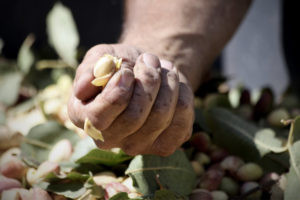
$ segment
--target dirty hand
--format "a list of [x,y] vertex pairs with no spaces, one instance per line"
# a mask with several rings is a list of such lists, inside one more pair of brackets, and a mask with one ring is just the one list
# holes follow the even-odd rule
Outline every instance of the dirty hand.
[[[82,128],[86,118],[88,118],[96,128],[102,132],[104,138],[104,142],[96,140],[97,146],[103,149],[108,149],[114,147],[121,147],[128,155],[147,154],[154,154],[164,156],[172,154],[179,146],[189,138],[191,134],[194,114],[193,109],[193,93],[188,84],[179,80],[178,72],[171,62],[164,60],[160,60],[157,56],[147,53],[143,53],[134,47],[120,44],[114,45],[98,45],[89,50],[77,70],[73,88],[73,92],[69,102],[68,109],[71,120],[78,126]],[[93,68],[96,62],[105,54],[109,54],[118,58],[122,58],[121,68],[111,78],[103,90],[99,87],[92,85],[91,81],[95,78],[93,74]]]

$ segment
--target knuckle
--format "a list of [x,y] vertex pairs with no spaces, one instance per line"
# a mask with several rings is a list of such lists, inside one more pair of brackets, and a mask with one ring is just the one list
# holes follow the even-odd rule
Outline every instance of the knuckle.
[[153,114],[157,116],[167,115],[170,111],[170,104],[166,102],[157,101],[157,103],[156,101],[152,109]]
[[106,104],[113,106],[122,106],[127,104],[129,99],[128,91],[127,90],[122,88],[118,88],[118,90],[108,95],[104,95],[103,98],[103,102],[104,100]]
[[136,109],[130,110],[127,111],[123,119],[123,123],[124,121],[126,125],[135,124],[140,124],[142,120],[141,115],[143,113],[144,109],[141,107],[136,107]]
[[78,127],[83,128],[83,120],[81,118],[77,117],[78,115],[76,113],[76,108],[73,103],[73,101],[69,101],[68,103],[68,107],[67,112],[68,110],[68,115],[73,124],[74,124]]
[[92,55],[96,55],[94,54],[98,55],[99,53],[103,53],[101,52],[109,49],[110,51],[111,47],[109,45],[103,44],[98,44],[100,45],[96,45],[89,49],[86,54],[85,57],[86,58],[91,56]]
[[192,135],[193,129],[192,128],[188,131],[187,131],[184,137],[183,142],[185,142],[189,140]]
[[189,88],[187,88],[187,86],[180,87],[180,92],[177,103],[176,108],[180,110],[181,111],[192,111],[193,109],[193,95]]
[[168,156],[172,154],[173,154],[176,149],[176,146],[172,145],[167,142],[161,140],[157,140],[154,144],[152,148],[154,153],[161,156]]
[[155,70],[147,70],[143,75],[143,82],[148,85],[156,85],[160,84],[160,74]]
[[157,149],[157,154],[164,157],[169,156],[175,152],[175,148],[169,147],[164,146],[164,147],[159,148],[161,149]]
[[115,146],[112,141],[106,142],[108,141],[102,142],[98,140],[94,140],[97,147],[101,149],[107,150],[112,148],[115,147]]
[[140,152],[137,146],[134,142],[130,142],[126,141],[122,143],[121,148],[126,154],[133,156],[137,155]]
[[184,97],[179,97],[177,103],[176,108],[180,110],[181,111],[186,111],[190,110],[192,106],[191,105],[190,101],[186,98]]

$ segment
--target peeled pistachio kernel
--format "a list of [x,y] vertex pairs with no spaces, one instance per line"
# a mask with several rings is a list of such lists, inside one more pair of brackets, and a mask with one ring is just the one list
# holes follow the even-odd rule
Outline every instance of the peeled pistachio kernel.
[[102,133],[94,126],[88,118],[85,119],[84,128],[84,132],[94,139],[97,140],[99,140],[103,142],[104,140]]
[[115,57],[108,54],[105,54],[97,61],[94,67],[93,73],[95,77],[95,78],[92,82],[93,85],[98,86],[105,86],[108,81],[115,72],[120,68],[122,61],[121,57],[120,59],[119,59]]

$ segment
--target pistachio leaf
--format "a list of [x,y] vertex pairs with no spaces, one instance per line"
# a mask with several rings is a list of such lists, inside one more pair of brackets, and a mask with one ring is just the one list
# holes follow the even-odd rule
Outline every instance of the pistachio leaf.
[[254,125],[245,121],[227,110],[222,108],[213,108],[206,111],[206,119],[208,127],[211,129],[213,136],[214,141],[219,145],[223,147],[229,151],[249,160],[256,160],[261,156],[254,142],[254,135],[259,129]]
[[50,182],[57,182],[65,180],[72,181],[78,181],[83,182],[87,181],[90,177],[91,176],[87,174],[83,174],[76,172],[72,171],[72,172],[66,174],[60,175],[56,175],[58,174],[52,173],[48,174],[45,178],[45,181]]
[[96,148],[87,153],[87,154],[75,161],[78,163],[82,163],[101,164],[107,166],[114,166],[119,164],[123,162],[132,158],[133,157],[129,156],[122,151],[120,150],[114,151],[116,152],[109,150],[103,150]]
[[54,121],[48,121],[48,122],[36,126],[31,129],[28,134],[24,139],[24,141],[21,146],[21,150],[25,157],[26,156],[31,157],[40,162],[42,162],[48,159],[48,155],[51,149],[54,145],[54,144],[63,139],[67,139],[71,141],[72,145],[76,145],[74,144],[79,140],[79,136],[72,131],[67,129],[56,122]]
[[31,50],[31,47],[34,41],[35,40],[33,35],[31,33],[25,40],[22,45],[19,51],[17,59],[17,65],[19,68],[23,73],[23,74],[27,74],[29,71],[34,62],[34,56]]
[[76,56],[77,52],[77,47],[79,43],[79,38],[77,29],[71,12],[69,9],[59,2],[57,2],[49,13],[47,17],[47,30],[49,42],[54,48],[58,54],[65,62],[71,66],[75,67],[77,64]]
[[93,165],[99,165],[99,164],[107,166],[114,166],[132,158],[132,156],[129,156],[122,151],[121,149],[115,148],[114,148],[110,150],[102,150],[97,147],[94,142],[90,137],[88,137],[84,139],[79,141],[76,145],[71,160],[79,164],[88,164],[92,166]]
[[14,71],[10,71],[10,72],[0,74],[0,103],[2,103],[7,106],[10,106],[14,104],[17,100],[19,93],[20,86],[23,78],[22,74],[19,72]]
[[177,150],[175,153],[168,157],[162,157],[151,155],[139,155],[134,158],[129,165],[129,166],[125,173],[131,176],[133,180],[134,185],[141,194],[148,196],[153,196],[156,190],[160,188],[165,188],[177,194],[182,196],[186,196],[190,194],[195,185],[195,180],[196,176],[191,165],[189,161],[186,157],[183,151]]
[[[277,156],[277,154],[265,154],[273,150],[279,148],[280,152],[284,150],[277,146],[279,146],[277,139],[273,137],[273,132],[272,134],[269,130],[265,136],[265,130],[261,131],[259,128],[254,125],[235,115],[229,111],[223,108],[212,108],[207,110],[205,114],[206,121],[209,128],[212,132],[214,142],[227,150],[231,153],[239,156],[248,161],[255,161],[253,162],[263,161],[260,163],[267,163],[264,167],[266,171],[272,170],[274,164],[278,165],[273,168],[279,171],[284,170],[286,167],[286,160],[281,156]],[[272,141],[268,142],[266,146],[261,143],[267,138],[272,138]],[[256,132],[257,133],[256,143],[255,141]],[[262,158],[262,155],[266,155]],[[270,166],[270,162],[273,164]],[[271,166],[272,168],[268,168]]]
[[37,185],[36,186],[48,191],[52,192],[56,194],[62,195],[68,198],[75,199],[83,195],[87,190],[84,186],[84,183],[82,182],[64,182],[56,183],[42,182]]
[[272,152],[277,153],[281,153],[287,150],[287,148],[282,146],[282,143],[280,139],[276,138],[275,132],[271,129],[262,129],[257,132],[256,132],[254,137],[254,141],[257,147],[259,147],[258,149],[262,157],[268,153]]
[[287,185],[285,189],[284,195],[284,199],[287,200],[294,199],[298,199],[300,195],[300,141],[297,141],[297,142],[293,144],[291,148],[289,148],[290,158],[290,162],[291,164],[289,173],[287,175]]
[[296,117],[293,123],[293,140],[296,141],[300,140],[300,116],[299,116],[297,117]]
[[158,190],[156,191],[154,196],[154,200],[167,200],[165,199],[172,200],[177,200],[181,199],[183,200],[184,198],[177,197],[177,195],[175,195],[172,191],[164,189],[162,190]]
[[125,192],[121,192],[119,193],[118,193],[109,199],[110,200],[139,200],[135,198],[136,199],[129,198],[127,193]]

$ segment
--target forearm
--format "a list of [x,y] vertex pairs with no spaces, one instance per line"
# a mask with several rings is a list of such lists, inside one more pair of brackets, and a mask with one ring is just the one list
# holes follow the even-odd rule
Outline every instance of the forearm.
[[168,59],[174,63],[182,74],[181,79],[189,82],[193,90],[197,89],[210,65],[233,34],[242,19],[248,8],[251,0],[183,0],[127,0],[125,8],[125,17],[124,30],[121,39],[122,43],[134,45],[145,51],[154,53],[164,59]]

